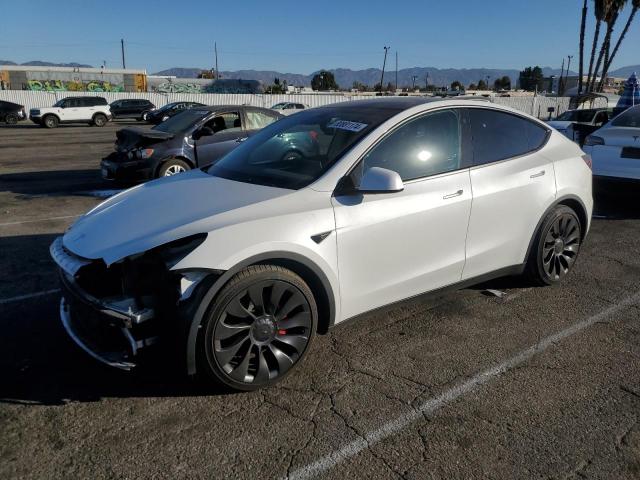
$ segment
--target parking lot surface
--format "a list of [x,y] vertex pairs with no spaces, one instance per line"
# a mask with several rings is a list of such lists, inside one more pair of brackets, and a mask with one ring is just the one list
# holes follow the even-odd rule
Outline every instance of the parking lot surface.
[[416,299],[363,316],[316,338],[304,363],[275,388],[251,393],[235,394],[208,390],[172,371],[169,358],[131,373],[110,370],[89,358],[66,337],[58,319],[58,284],[47,246],[79,215],[96,205],[117,187],[100,179],[99,160],[111,150],[119,123],[102,128],[79,126],[48,130],[25,124],[0,128],[0,387],[0,478],[386,478],[421,479],[482,478],[640,478],[640,194],[599,193],[594,221],[575,269],[561,286],[535,289],[516,279],[503,279],[436,298]]

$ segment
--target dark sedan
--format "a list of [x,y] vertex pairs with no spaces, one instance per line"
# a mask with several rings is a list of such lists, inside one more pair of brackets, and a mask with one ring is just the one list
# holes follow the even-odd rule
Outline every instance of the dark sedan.
[[127,118],[139,120],[143,119],[145,115],[156,108],[155,105],[148,100],[144,99],[124,99],[120,100],[116,100],[110,104],[110,109],[113,119],[120,118]]
[[27,116],[24,106],[14,103],[0,100],[0,122],[4,122],[11,125],[16,123],[21,120],[25,120]]
[[154,110],[149,111],[143,115],[143,119],[150,123],[157,125],[178,114],[186,110],[196,107],[202,107],[206,105],[196,102],[173,102]]
[[101,161],[102,178],[127,182],[145,180],[179,173],[213,163],[262,128],[282,118],[281,114],[268,109],[246,106],[231,105],[190,108],[150,129],[126,128],[117,132],[116,150]]

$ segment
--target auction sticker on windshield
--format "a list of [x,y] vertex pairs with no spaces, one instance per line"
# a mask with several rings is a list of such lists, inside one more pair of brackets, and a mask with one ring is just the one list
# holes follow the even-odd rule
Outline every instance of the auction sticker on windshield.
[[358,132],[362,130],[367,127],[367,124],[356,122],[336,119],[331,122],[326,126],[329,128],[333,128],[355,132]]

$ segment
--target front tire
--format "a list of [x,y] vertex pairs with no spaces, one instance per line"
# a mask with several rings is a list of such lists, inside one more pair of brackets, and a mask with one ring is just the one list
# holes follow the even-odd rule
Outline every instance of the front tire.
[[309,348],[317,323],[317,306],[313,295],[307,284],[295,273],[282,267],[271,265],[255,265],[242,270],[231,279],[212,303],[203,322],[202,335],[198,343],[198,371],[216,383],[237,390],[248,391],[273,385],[287,375],[303,359]]
[[93,118],[93,125],[99,127],[103,127],[107,122],[107,117],[103,114],[96,114]]
[[42,125],[47,128],[52,129],[50,128],[55,128],[57,127],[59,122],[57,117],[53,115],[47,115],[43,118],[42,123]]
[[528,262],[527,271],[529,278],[539,285],[550,285],[560,282],[572,268],[575,263],[581,246],[582,232],[580,221],[575,211],[566,205],[557,205],[544,219],[534,241]]
[[5,118],[5,122],[9,125],[14,125],[18,123],[18,119],[19,120],[17,115],[12,113],[8,113]]

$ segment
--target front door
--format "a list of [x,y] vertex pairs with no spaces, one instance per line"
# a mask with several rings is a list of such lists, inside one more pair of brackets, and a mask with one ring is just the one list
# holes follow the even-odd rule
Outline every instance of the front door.
[[239,145],[247,136],[243,127],[241,117],[239,111],[224,112],[216,113],[214,117],[205,123],[205,127],[209,128],[213,131],[213,135],[204,136],[197,140],[195,144],[198,166],[202,167],[211,164]]
[[398,172],[404,183],[404,191],[393,193],[340,195],[333,198],[338,248],[338,259],[343,315],[347,318],[381,306],[460,281],[465,259],[465,242],[472,196],[469,172],[463,157],[463,133],[461,112],[453,108],[426,114],[407,122],[389,134],[366,155],[351,174],[356,186],[363,172],[372,167],[381,167]]

